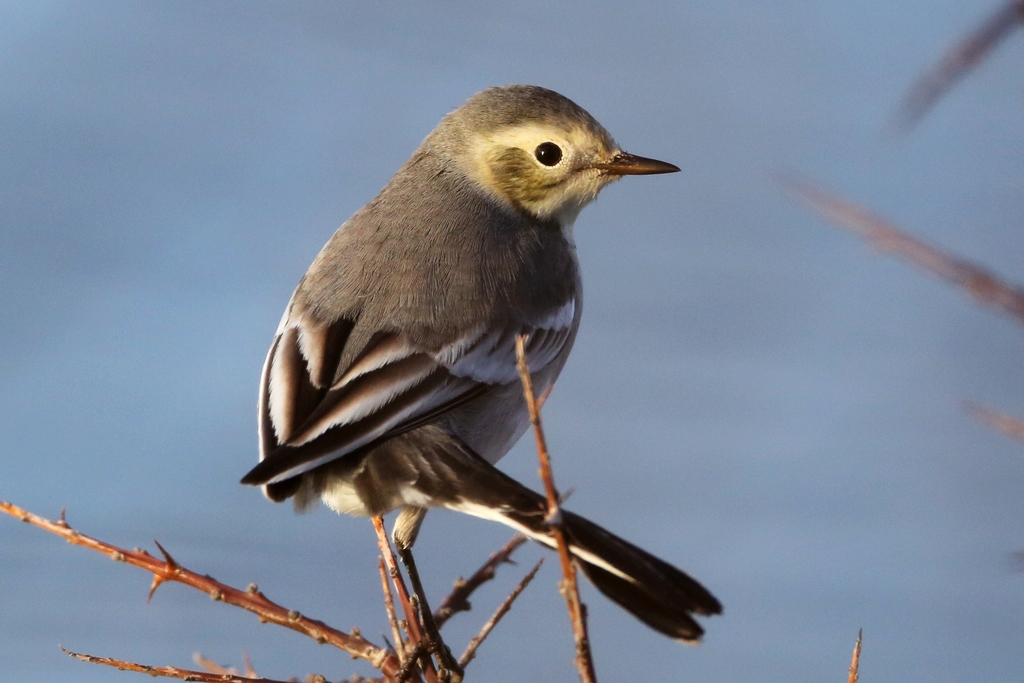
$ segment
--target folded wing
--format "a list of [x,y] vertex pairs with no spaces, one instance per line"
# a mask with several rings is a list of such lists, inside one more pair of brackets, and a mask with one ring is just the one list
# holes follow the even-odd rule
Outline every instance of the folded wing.
[[[517,381],[515,341],[519,334],[527,334],[527,357],[534,373],[555,360],[569,338],[575,309],[573,300],[531,323],[511,324],[499,329],[475,328],[456,340],[432,349],[414,343],[400,331],[379,331],[367,336],[357,329],[358,321],[342,319],[326,323],[307,316],[287,316],[280,327],[266,359],[261,380],[259,407],[261,462],[242,479],[244,484],[264,485],[281,483],[347,454],[435,420],[447,412],[482,395],[491,387]],[[369,338],[354,356],[348,345],[353,338]],[[341,358],[353,358],[342,367]]]

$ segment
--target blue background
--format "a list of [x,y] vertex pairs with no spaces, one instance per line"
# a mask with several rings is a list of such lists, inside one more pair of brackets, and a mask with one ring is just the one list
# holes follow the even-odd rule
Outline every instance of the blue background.
[[[1012,557],[1024,544],[1024,447],[974,422],[960,406],[968,398],[1024,415],[1024,336],[1019,326],[827,225],[782,193],[769,174],[792,167],[866,204],[912,231],[1012,278],[1024,278],[1023,48],[1017,35],[956,90],[906,139],[888,133],[884,125],[909,83],[998,5],[947,0],[726,2],[421,4],[33,2],[0,4],[0,498],[55,517],[63,505],[80,530],[132,548],[156,537],[184,564],[239,586],[255,580],[270,598],[345,629],[358,625],[373,640],[384,629],[371,526],[324,510],[300,517],[236,483],[256,460],[255,400],[260,364],[291,290],[330,233],[374,195],[443,115],[485,86],[526,81],[557,89],[591,111],[627,150],[677,163],[683,173],[619,182],[583,213],[575,226],[588,297],[581,334],[545,415],[559,485],[577,489],[570,506],[695,574],[726,604],[698,649],[658,637],[587,586],[598,673],[602,680],[844,681],[857,628],[865,628],[864,681],[1021,681],[1024,676],[1024,579]],[[179,586],[164,586],[146,606],[147,575],[10,520],[0,520],[0,677],[7,681],[121,681],[134,676],[72,661],[56,648],[187,667],[193,651],[236,666],[246,650],[264,677],[372,673],[344,655]],[[470,681],[573,680],[571,634],[551,561],[470,668]],[[438,597],[510,535],[498,526],[443,511],[429,516],[418,546],[430,593]],[[531,546],[449,626],[457,651],[541,550]],[[537,485],[533,446],[526,438],[501,464],[521,480]]]

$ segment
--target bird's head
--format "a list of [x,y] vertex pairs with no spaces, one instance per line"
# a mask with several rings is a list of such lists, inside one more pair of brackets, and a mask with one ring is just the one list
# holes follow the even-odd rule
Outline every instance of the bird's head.
[[488,89],[479,93],[446,117],[435,133],[442,141],[457,141],[458,163],[475,183],[498,198],[543,221],[554,221],[563,226],[571,225],[581,209],[595,198],[603,187],[625,175],[639,175],[678,172],[679,168],[671,164],[626,153],[615,142],[607,131],[587,112],[567,98],[553,91],[538,87],[518,85]]

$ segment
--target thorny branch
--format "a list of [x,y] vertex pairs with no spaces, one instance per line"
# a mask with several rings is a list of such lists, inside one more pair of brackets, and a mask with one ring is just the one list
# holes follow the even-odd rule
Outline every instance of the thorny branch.
[[498,567],[505,563],[512,563],[510,558],[514,551],[520,547],[527,539],[522,534],[516,533],[505,546],[490,556],[486,562],[472,575],[467,579],[457,579],[452,591],[435,611],[434,616],[436,624],[439,628],[456,613],[470,610],[471,606],[468,599],[473,592],[484,583],[494,578]]
[[392,550],[385,531],[382,517],[374,516],[372,520],[377,536],[379,548],[396,592],[405,617],[405,627],[414,656],[410,656],[408,661],[403,662],[399,672],[399,678],[406,679],[415,671],[416,659],[421,661],[428,683],[437,683],[437,673],[427,652],[423,634],[416,611],[411,603],[408,591],[397,565],[397,560]]
[[512,606],[514,602],[526,587],[530,584],[544,562],[543,556],[524,577],[511,593],[499,606],[491,617],[483,626],[477,636],[471,639],[466,649],[459,659],[459,665],[465,669],[475,656],[477,650]]
[[61,647],[62,651],[74,658],[85,662],[109,666],[120,670],[141,673],[154,677],[163,677],[202,683],[287,683],[287,682],[257,677],[236,675],[228,673],[212,673],[200,671],[181,669],[174,667],[153,667],[115,659],[76,653]]
[[596,677],[586,624],[586,609],[580,600],[575,567],[572,561],[563,527],[558,494],[554,483],[549,454],[541,422],[539,403],[533,390],[531,377],[525,351],[526,335],[518,335],[516,341],[517,365],[535,436],[540,466],[540,475],[545,487],[548,508],[547,519],[555,538],[563,572],[563,579],[560,588],[565,599],[572,624],[576,648],[575,664],[583,683],[596,683]]
[[267,599],[253,583],[244,591],[224,584],[208,576],[202,576],[181,566],[157,543],[165,559],[159,560],[143,550],[129,550],[92,538],[73,529],[67,524],[63,513],[57,522],[32,514],[12,504],[0,501],[0,510],[27,523],[59,535],[70,543],[88,548],[106,555],[112,559],[145,569],[153,574],[153,582],[149,595],[150,599],[158,586],[167,581],[174,581],[190,586],[208,594],[212,599],[242,608],[257,615],[261,621],[280,625],[341,649],[354,657],[368,661],[387,677],[396,678],[400,667],[397,656],[371,643],[356,633],[346,633],[328,626],[321,621],[310,619],[293,610],[289,610]]
[[[39,516],[10,503],[0,501],[0,511],[27,523],[65,538],[69,543],[92,549],[115,560],[143,568],[154,575],[148,598],[166,581],[182,583],[206,593],[214,599],[254,612],[262,622],[276,623],[342,649],[354,657],[367,660],[384,675],[383,681],[421,681],[419,668],[405,658],[406,647],[413,647],[409,659],[427,654],[426,643],[413,637],[402,639],[386,574],[382,573],[384,596],[398,656],[389,650],[370,643],[355,629],[350,633],[345,633],[269,601],[253,584],[242,591],[182,567],[157,543],[164,559],[160,560],[140,549],[130,550],[92,538],[73,529],[67,523],[63,512],[57,522]],[[280,683],[257,677],[246,656],[246,675],[241,675],[202,659],[196,661],[209,670],[204,672],[170,667],[156,667],[116,659],[64,651],[80,660],[130,671],[185,680],[229,682],[238,681]],[[445,615],[438,623],[444,623],[454,612],[470,610],[469,597],[480,585],[493,578],[497,567],[506,562],[525,539],[518,534],[494,554],[467,580],[459,580],[437,613]],[[536,567],[506,599],[469,646],[475,650],[536,573]],[[418,630],[418,621],[405,619],[402,624]],[[414,613],[407,593],[402,606]],[[315,675],[311,680],[326,680]]]
[[397,653],[404,666],[406,658],[404,643],[397,618],[394,601],[394,597],[388,581],[388,574],[383,556],[379,558],[379,569],[386,612],[394,641],[394,646]]

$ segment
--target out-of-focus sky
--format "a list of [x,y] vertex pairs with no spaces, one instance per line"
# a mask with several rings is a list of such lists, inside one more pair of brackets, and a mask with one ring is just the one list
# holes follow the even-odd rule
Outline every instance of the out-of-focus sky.
[[[184,564],[240,586],[255,580],[267,595],[308,615],[375,637],[385,629],[371,525],[322,510],[300,517],[236,483],[256,460],[255,395],[263,357],[291,289],[334,229],[374,195],[443,115],[485,86],[522,82],[553,87],[589,109],[629,151],[678,163],[681,174],[622,180],[582,213],[576,227],[588,302],[579,340],[544,414],[559,485],[576,488],[569,506],[693,573],[723,601],[726,615],[708,620],[705,644],[687,648],[658,636],[588,587],[591,630],[601,680],[843,681],[858,628],[866,632],[861,674],[870,681],[1020,681],[1024,675],[1024,577],[1011,558],[1024,544],[1024,446],[981,427],[960,409],[966,398],[1024,415],[1024,329],[825,224],[781,192],[770,172],[793,168],[877,210],[914,233],[1024,281],[1023,44],[1015,36],[904,139],[886,132],[885,123],[908,85],[997,3],[856,1],[420,4],[305,2],[77,3],[33,1],[0,4],[0,498],[53,517],[66,505],[70,522],[85,532],[130,547],[158,540]],[[56,646],[159,665],[189,666],[193,651],[236,666],[246,650],[263,676],[281,678],[318,671],[333,680],[372,671],[347,657],[179,586],[164,586],[146,606],[147,575],[7,519],[0,519],[0,676],[6,681],[121,681],[132,676],[69,660]],[[571,635],[551,561],[470,667],[470,681],[573,680]],[[499,526],[441,511],[429,516],[417,548],[434,599],[509,537]],[[449,626],[453,648],[460,648],[542,549],[530,547]],[[503,462],[504,470],[537,486],[535,455],[526,439]]]

